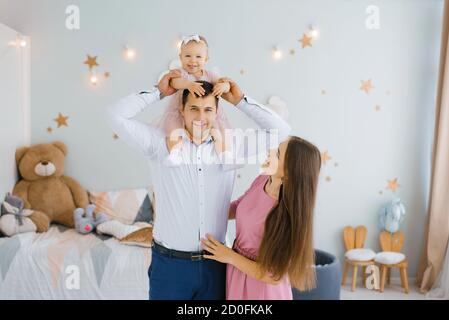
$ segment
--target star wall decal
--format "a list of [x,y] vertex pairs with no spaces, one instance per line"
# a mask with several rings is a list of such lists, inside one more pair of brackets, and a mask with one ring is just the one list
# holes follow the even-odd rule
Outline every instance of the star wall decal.
[[388,181],[388,185],[387,185],[386,189],[389,189],[393,191],[393,192],[397,192],[396,191],[400,185],[399,186],[398,179],[399,178],[396,178],[392,180],[386,180]]
[[308,46],[312,47],[312,40],[313,38],[308,36],[304,33],[302,38],[297,41],[301,42],[301,45],[303,49],[307,47]]
[[57,126],[58,128],[62,126],[68,126],[67,121],[69,117],[68,116],[64,116],[60,113],[59,113],[57,118],[54,119],[55,122],[56,120]]
[[360,90],[361,90],[368,94],[374,87],[371,81],[371,79],[369,79],[365,81],[363,80],[361,80],[361,85]]
[[325,166],[327,162],[328,161],[332,159],[329,154],[328,151],[326,151],[321,154],[322,162]]
[[96,60],[97,58],[97,56],[92,57],[94,56],[87,55],[87,58],[85,62],[84,60],[84,64],[88,65],[90,70],[95,66],[99,66],[99,65]]

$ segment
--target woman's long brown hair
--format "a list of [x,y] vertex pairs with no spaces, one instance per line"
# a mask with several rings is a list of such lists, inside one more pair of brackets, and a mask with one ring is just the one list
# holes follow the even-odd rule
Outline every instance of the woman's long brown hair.
[[310,290],[316,286],[315,266],[315,256],[313,242],[313,213],[315,205],[319,173],[321,166],[321,155],[317,147],[305,140],[292,136],[288,142],[284,162],[284,176],[279,195],[278,203],[271,211],[267,217],[265,224],[264,235],[260,247],[257,261],[261,267],[261,271],[271,273],[273,278],[278,280],[288,273],[291,285],[300,290]]

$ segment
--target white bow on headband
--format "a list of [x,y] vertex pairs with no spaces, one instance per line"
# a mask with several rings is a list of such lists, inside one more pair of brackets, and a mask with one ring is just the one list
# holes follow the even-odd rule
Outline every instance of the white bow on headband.
[[183,36],[182,39],[182,45],[185,45],[191,41],[196,41],[197,43],[201,42],[200,36],[198,35],[190,35],[188,36]]

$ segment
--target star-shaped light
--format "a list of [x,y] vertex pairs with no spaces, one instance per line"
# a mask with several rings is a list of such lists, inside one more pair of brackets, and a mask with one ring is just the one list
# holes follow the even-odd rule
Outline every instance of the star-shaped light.
[[62,126],[68,126],[67,121],[69,117],[68,116],[64,116],[60,113],[59,113],[57,118],[56,118],[53,120],[57,122],[57,126],[58,128]]
[[396,192],[397,188],[400,186],[398,182],[398,178],[396,178],[392,180],[386,180],[388,181],[388,185],[387,185],[386,189],[389,189],[393,191],[394,192]]
[[327,161],[330,161],[328,160],[332,159],[329,154],[328,151],[326,151],[321,154],[322,162],[322,163],[326,165]]
[[99,65],[96,60],[97,58],[97,56],[91,57],[93,56],[87,55],[87,58],[85,62],[84,60],[84,64],[86,64],[90,67],[88,68],[91,69],[95,66],[99,66]]
[[361,80],[361,85],[360,90],[365,91],[365,93],[370,93],[368,92],[374,88],[374,87],[371,82],[371,79],[369,79],[365,81],[363,80]]
[[313,38],[308,36],[304,33],[302,38],[298,41],[301,42],[302,47],[303,49],[308,46],[312,47],[312,42]]

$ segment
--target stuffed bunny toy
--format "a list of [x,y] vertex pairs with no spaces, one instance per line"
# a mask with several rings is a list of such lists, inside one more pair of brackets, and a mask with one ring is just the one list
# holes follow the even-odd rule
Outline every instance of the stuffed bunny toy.
[[97,213],[94,219],[94,211],[96,207],[94,204],[89,204],[86,209],[80,208],[75,209],[74,214],[75,228],[79,233],[83,234],[87,234],[91,232],[100,224],[107,221],[109,219],[105,213]]

